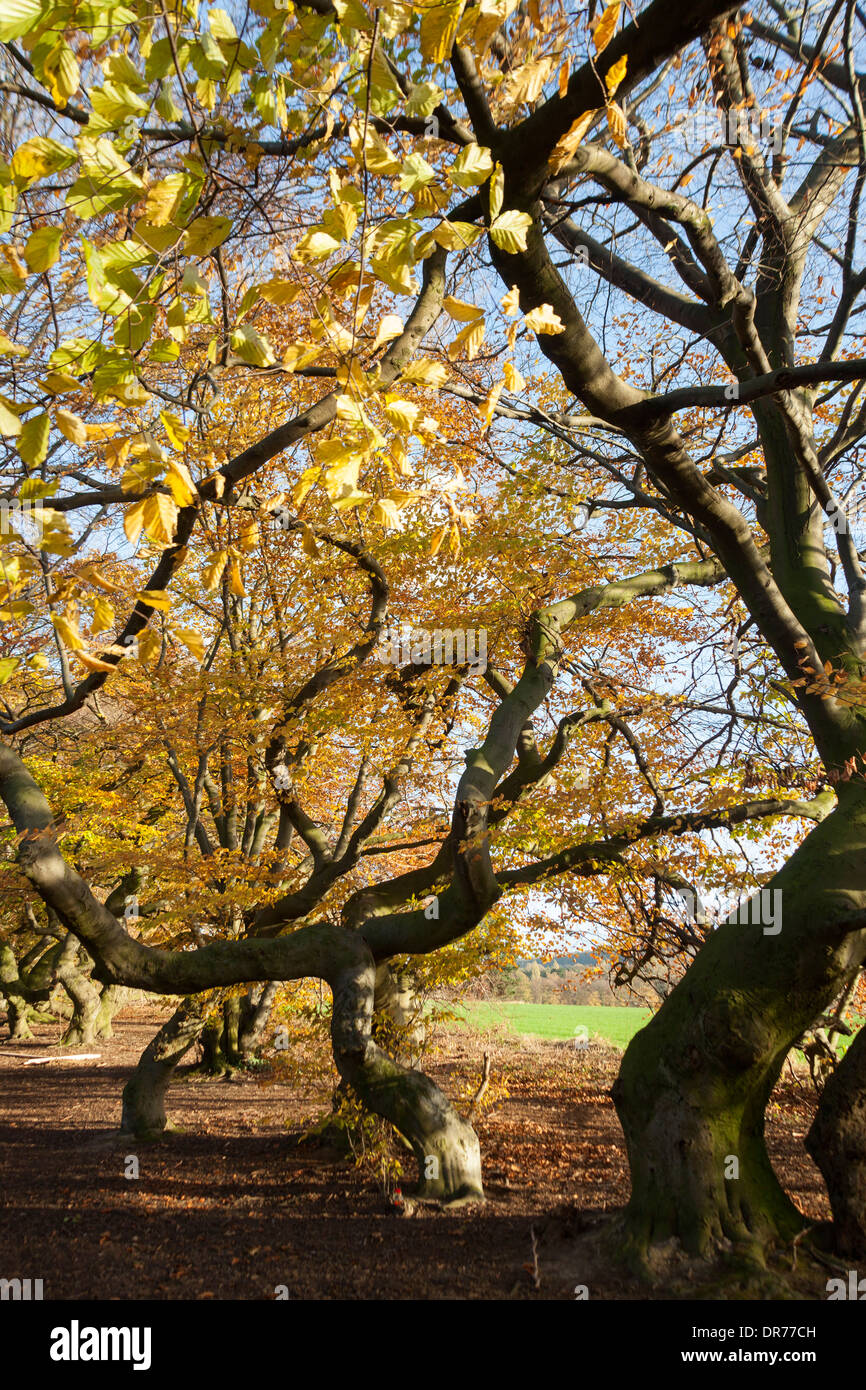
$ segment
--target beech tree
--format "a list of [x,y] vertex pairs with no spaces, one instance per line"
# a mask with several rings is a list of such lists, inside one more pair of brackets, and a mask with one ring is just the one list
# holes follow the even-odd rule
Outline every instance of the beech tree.
[[[333,1058],[345,1082],[411,1141],[426,1196],[468,1201],[483,1195],[477,1137],[427,1077],[387,1055],[371,1034],[377,972],[386,962],[435,954],[484,924],[505,892],[586,878],[622,893],[623,872],[673,884],[667,846],[712,830],[786,816],[815,825],[749,903],[697,942],[691,966],[626,1052],[614,1096],[627,1141],[634,1187],[624,1219],[629,1255],[647,1270],[653,1245],[673,1237],[701,1256],[734,1243],[758,1255],[800,1231],[804,1221],[774,1176],[763,1141],[764,1110],[788,1049],[848,985],[866,956],[862,570],[855,507],[864,426],[859,215],[866,160],[859,9],[843,0],[817,13],[768,2],[747,13],[713,1],[569,11],[557,3],[251,3],[240,16],[196,6],[96,5],[85,13],[39,0],[2,0],[7,155],[2,187],[5,395],[0,403],[6,508],[21,520],[5,532],[6,709],[0,787],[16,833],[18,865],[36,894],[92,956],[99,980],[184,997],[221,987],[315,977],[331,986]],[[27,743],[149,666],[166,678],[228,641],[234,682],[264,655],[237,635],[279,615],[266,585],[265,529],[299,540],[294,563],[309,586],[321,564],[342,609],[333,644],[278,645],[280,676],[245,694],[244,720],[261,726],[244,793],[248,849],[297,836],[306,851],[292,880],[230,912],[208,943],[132,934],[66,854]],[[514,490],[543,552],[554,520],[573,519],[563,556],[536,576],[475,585],[493,625],[513,602],[500,663],[481,674],[462,655],[412,700],[397,762],[379,758],[376,797],[365,801],[359,764],[344,760],[341,814],[324,830],[302,803],[320,740],[386,637],[393,569],[406,612],[419,592],[397,555],[457,567],[499,485]],[[452,794],[451,826],[428,861],[366,882],[351,881],[369,836],[395,808],[404,765],[428,747],[455,694],[478,683],[495,696]],[[580,667],[581,646],[625,641],[620,612],[663,611],[647,665],[662,668],[680,591],[713,596],[700,614],[705,636],[722,613],[753,656],[746,670],[735,646],[720,706],[695,687],[632,706],[600,662]],[[662,787],[654,767],[663,736],[697,742],[706,717],[720,721],[720,755],[749,723],[798,752],[804,793],[693,803],[681,780]],[[866,1239],[861,1154],[850,1147],[850,1117],[862,1094],[862,1032],[826,1089],[820,1122],[823,1169],[849,1252]],[[577,737],[598,751],[603,785],[614,739],[632,762],[617,802],[567,833],[569,747]],[[235,749],[207,812],[209,763],[195,743],[196,772],[169,767],[202,855],[209,813],[233,855]],[[553,786],[556,847],[523,820],[526,802]],[[534,722],[577,690],[543,749]],[[762,921],[763,894],[781,894],[783,916]]]

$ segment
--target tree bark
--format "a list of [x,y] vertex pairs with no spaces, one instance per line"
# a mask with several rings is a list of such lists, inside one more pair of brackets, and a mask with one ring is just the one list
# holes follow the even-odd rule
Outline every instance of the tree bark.
[[156,1138],[167,1126],[165,1103],[166,1093],[179,1061],[201,1034],[204,1025],[206,1006],[198,997],[186,999],[147,1045],[123,1091],[122,1104],[121,1131],[142,1138]]
[[116,985],[108,985],[103,988],[99,1000],[94,1027],[96,1037],[106,1040],[113,1038],[113,1031],[112,1022],[115,1015],[123,1006],[129,992],[125,987]]
[[392,1027],[390,1031],[399,1030],[410,1054],[415,1057],[423,1044],[427,1033],[420,1007],[414,993],[412,976],[409,971],[396,969],[387,963],[377,966],[374,1006],[374,1019],[385,1018]]
[[80,948],[88,967],[92,962],[86,952],[80,947],[77,938],[70,933],[66,937],[57,960],[56,977],[70,998],[73,1010],[71,1020],[61,1039],[61,1046],[86,1046],[94,1043],[98,1036],[97,1024],[100,1002],[100,994],[95,984],[79,966],[78,960]]
[[29,1026],[28,1014],[29,1008],[26,1000],[21,996],[4,990],[6,1002],[7,1022],[10,1038],[17,1041],[32,1041],[34,1036]]
[[278,982],[271,982],[255,991],[251,991],[245,998],[243,1002],[239,1035],[239,1051],[245,1063],[252,1059],[261,1043],[279,987]]
[[343,1080],[353,1088],[370,1109],[392,1123],[410,1144],[419,1167],[418,1198],[451,1204],[484,1201],[479,1141],[473,1129],[459,1115],[437,1086],[421,1072],[401,1066],[378,1047],[371,1037],[376,968],[370,953],[366,961],[341,972],[332,983],[334,997],[332,1035],[335,1062]]
[[808,1025],[835,999],[866,951],[863,869],[866,823],[862,797],[851,793],[833,814],[815,828],[767,888],[781,893],[781,930],[767,934],[761,924],[742,924],[734,916],[714,931],[681,982],[628,1047],[612,1094],[626,1137],[632,1176],[632,1195],[625,1214],[627,1256],[647,1274],[651,1247],[674,1237],[694,1256],[739,1247],[761,1261],[773,1241],[788,1242],[803,1225],[803,1218],[783,1190],[770,1164],[764,1141],[764,1110],[787,1053]]
[[838,1254],[854,1259],[866,1259],[866,1026],[860,1028],[841,1061],[826,1082],[815,1118],[805,1141],[805,1146],[822,1173],[829,1193],[834,1222],[834,1242]]

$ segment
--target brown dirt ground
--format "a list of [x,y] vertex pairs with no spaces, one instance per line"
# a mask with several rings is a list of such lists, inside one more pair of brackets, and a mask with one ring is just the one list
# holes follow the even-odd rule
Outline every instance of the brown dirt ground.
[[[424,1066],[451,1097],[475,1089],[483,1047],[491,1051],[494,1104],[475,1120],[482,1147],[487,1204],[451,1212],[421,1206],[409,1217],[396,1213],[372,1170],[357,1167],[331,1149],[296,1142],[301,1130],[328,1110],[321,1096],[301,1095],[297,1087],[246,1074],[229,1082],[189,1078],[183,1071],[170,1093],[169,1115],[179,1130],[150,1146],[117,1140],[121,1090],[130,1069],[165,1014],[149,1006],[122,1012],[112,1041],[83,1050],[102,1053],[99,1061],[25,1066],[21,1057],[57,1054],[56,1032],[44,1027],[33,1044],[0,1043],[0,1275],[43,1279],[46,1299],[273,1299],[276,1286],[285,1285],[291,1298],[570,1299],[578,1282],[589,1283],[591,1298],[672,1298],[672,1293],[636,1285],[598,1256],[597,1237],[629,1191],[623,1140],[609,1095],[620,1054],[596,1046],[580,1053],[567,1044],[464,1032],[439,1035],[437,1056]],[[820,1176],[801,1145],[816,1104],[809,1083],[788,1078],[777,1090],[769,1115],[769,1152],[786,1187],[808,1217],[821,1221],[830,1215]],[[821,1297],[826,1276],[816,1269],[797,1296]],[[141,1161],[138,1180],[123,1176],[127,1153]],[[533,1237],[538,1260],[538,1288],[533,1270]]]

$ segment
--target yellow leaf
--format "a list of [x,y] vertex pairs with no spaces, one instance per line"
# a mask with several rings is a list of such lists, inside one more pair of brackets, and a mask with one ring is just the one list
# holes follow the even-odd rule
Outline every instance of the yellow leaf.
[[125,533],[130,543],[134,544],[143,529],[144,521],[145,500],[136,503],[125,512],[123,524]]
[[62,233],[62,227],[41,227],[30,234],[24,248],[24,258],[29,269],[33,272],[40,273],[49,269],[59,258]]
[[65,437],[71,442],[79,446],[87,443],[87,427],[80,417],[73,413],[59,408],[55,414],[55,423]]
[[475,320],[461,331],[447,349],[447,353],[452,362],[460,356],[461,351],[465,348],[468,360],[473,360],[480,350],[485,336],[485,327],[484,318]]
[[611,135],[618,147],[625,150],[628,145],[626,120],[622,110],[615,102],[607,103],[606,111],[608,126]]
[[100,571],[90,564],[81,569],[79,573],[82,578],[95,587],[107,593],[117,593],[122,592],[121,586],[114,584],[103,576]]
[[164,590],[148,590],[141,590],[137,595],[137,600],[146,604],[151,608],[160,611],[168,611],[170,606],[171,600],[170,595]]
[[302,550],[311,558],[318,558],[319,552],[313,532],[306,523],[302,523],[300,530]]
[[194,482],[185,464],[179,460],[169,459],[165,480],[175,501],[180,506],[188,506],[194,503],[197,495]]
[[52,394],[66,394],[80,391],[82,387],[80,382],[75,378],[65,373],[57,372],[49,372],[39,384]]
[[471,144],[463,149],[448,172],[452,182],[463,188],[475,187],[485,183],[493,169],[493,162],[489,148]]
[[489,210],[491,219],[496,219],[501,211],[504,194],[504,172],[501,165],[497,163],[492,177],[490,181]]
[[385,407],[385,412],[390,422],[397,428],[405,432],[411,431],[415,424],[419,413],[419,405],[403,399],[387,397]]
[[85,645],[80,634],[77,623],[64,616],[52,614],[51,620],[63,644],[72,651],[80,651]]
[[454,42],[463,8],[464,0],[451,0],[451,3],[435,3],[425,10],[422,17],[420,29],[421,56],[435,64],[443,63],[449,55]]
[[608,95],[612,97],[620,86],[625,77],[627,68],[627,55],[623,55],[617,62],[612,65],[605,75],[605,83]]
[[482,227],[461,221],[450,221],[444,218],[433,231],[432,238],[435,243],[447,250],[462,250],[472,245],[482,234]]
[[528,214],[514,210],[503,213],[490,226],[490,235],[497,246],[511,254],[526,250],[528,231],[532,224],[532,219]]
[[303,286],[295,282],[279,279],[275,279],[266,282],[256,288],[258,296],[267,302],[276,305],[286,305],[292,303],[302,292]]
[[161,493],[156,493],[144,502],[144,522],[149,538],[156,543],[169,544],[173,537],[179,509],[173,499]]
[[608,45],[615,33],[621,6],[621,0],[614,0],[606,8],[600,18],[593,33],[593,38],[596,51],[600,53]]
[[116,665],[105,661],[85,651],[76,651],[75,656],[77,661],[89,672],[100,672],[109,673],[113,672],[117,669]]
[[170,411],[160,411],[160,418],[168,438],[173,448],[181,450],[191,435],[191,429],[185,425],[175,413]]
[[447,378],[447,370],[443,364],[427,358],[420,358],[408,364],[403,370],[401,376],[401,380],[427,385],[437,389],[442,386]]
[[150,628],[146,628],[137,637],[138,649],[138,657],[141,662],[149,660],[161,648],[162,642],[160,634]]
[[548,161],[548,171],[555,173],[570,161],[583,139],[595,115],[595,111],[586,111],[572,123],[569,129],[554,146]]
[[544,303],[529,312],[525,318],[525,325],[536,333],[558,334],[564,331],[564,325],[549,303]]
[[517,393],[522,392],[525,388],[526,383],[520,372],[514,366],[511,362],[506,362],[503,368],[505,383],[509,391]]
[[87,441],[105,442],[110,439],[117,433],[118,426],[115,422],[96,422],[86,424]]
[[567,94],[568,81],[570,69],[570,58],[566,57],[560,69],[558,77],[558,90],[560,97],[564,98]]
[[115,623],[115,611],[111,603],[105,598],[97,597],[94,603],[91,630],[94,635],[99,632],[107,630]]
[[367,491],[359,490],[349,487],[340,496],[333,500],[333,504],[336,510],[344,510],[356,507],[371,498],[372,494]]
[[206,650],[204,640],[197,630],[190,628],[182,627],[173,629],[173,633],[183,644],[200,663],[204,658]]
[[311,230],[300,239],[295,248],[294,257],[301,264],[314,260],[323,258],[339,248],[340,242],[328,233],[321,230]]
[[504,313],[509,316],[518,314],[520,312],[519,303],[519,292],[518,287],[514,284],[501,300],[500,303]]
[[493,387],[483,402],[477,407],[480,414],[485,423],[485,426],[488,430],[492,422],[493,414],[500,395],[502,391],[504,383],[500,382]]
[[253,553],[259,542],[259,527],[255,516],[245,512],[242,515],[238,525],[238,531],[237,544],[239,549],[246,553]]
[[241,598],[246,596],[246,591],[243,584],[239,561],[236,556],[231,556],[229,572],[229,586],[232,593],[236,596]]
[[399,529],[399,509],[396,503],[390,497],[376,500],[370,510],[369,519],[373,522],[381,525],[389,529]]
[[453,319],[467,322],[471,322],[483,316],[484,311],[475,305],[448,295],[443,300],[443,307]]
[[165,227],[172,223],[179,208],[188,182],[186,174],[174,173],[152,185],[148,191],[144,208],[144,215],[147,222],[153,227]]
[[228,554],[226,550],[219,550],[211,559],[205,567],[203,573],[203,580],[206,591],[212,592],[217,589],[228,559]]
[[386,315],[381,320],[378,326],[376,337],[369,350],[376,351],[381,345],[398,337],[403,331],[403,322],[397,315]]
[[449,526],[446,524],[437,529],[432,536],[429,551],[431,557],[437,554],[449,531]]
[[17,449],[22,460],[29,468],[43,463],[47,455],[50,427],[50,418],[45,412],[27,420],[19,434]]

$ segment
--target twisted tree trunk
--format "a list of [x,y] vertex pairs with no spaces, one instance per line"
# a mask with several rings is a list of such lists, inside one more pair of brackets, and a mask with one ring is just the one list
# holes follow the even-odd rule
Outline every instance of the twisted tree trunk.
[[157,1137],[168,1126],[165,1104],[166,1092],[180,1060],[202,1033],[207,1007],[199,997],[192,997],[185,1000],[161,1028],[145,1049],[123,1091],[122,1104],[121,1131],[143,1139]]
[[110,1039],[114,1036],[112,1024],[115,1014],[123,1007],[129,992],[125,987],[116,985],[103,986],[100,996],[94,1026],[95,1037],[106,1040]]
[[263,1037],[279,987],[278,982],[270,982],[245,996],[241,1012],[241,1019],[239,1035],[239,1049],[241,1057],[248,1062],[255,1054],[262,1041]]
[[97,1040],[100,993],[95,984],[79,966],[79,949],[88,967],[92,962],[73,934],[68,932],[57,959],[56,976],[72,1002],[72,1018],[61,1039],[61,1046],[85,1046],[93,1044]]
[[782,1188],[769,1161],[764,1140],[764,1110],[788,1052],[807,1026],[831,1003],[866,953],[866,886],[863,869],[866,823],[863,791],[851,790],[837,810],[815,828],[767,888],[780,894],[781,923],[741,925],[732,917],[711,935],[695,962],[652,1020],[629,1044],[612,1094],[626,1137],[632,1176],[632,1195],[626,1211],[627,1254],[644,1273],[651,1247],[674,1236],[695,1256],[737,1246],[761,1260],[768,1245],[791,1240],[804,1221]]
[[866,1259],[866,1025],[859,1032],[825,1085],[817,1113],[805,1141],[806,1148],[821,1171],[827,1186],[833,1214],[835,1248],[840,1255],[854,1259]]
[[387,1055],[371,1037],[376,977],[376,968],[371,953],[364,951],[367,958],[340,972],[332,983],[334,996],[332,1030],[334,1058],[342,1079],[352,1087],[371,1110],[391,1122],[410,1144],[420,1169],[417,1193],[419,1199],[463,1204],[484,1200],[479,1141],[472,1127],[462,1119],[438,1087],[424,1073],[404,1067]]

